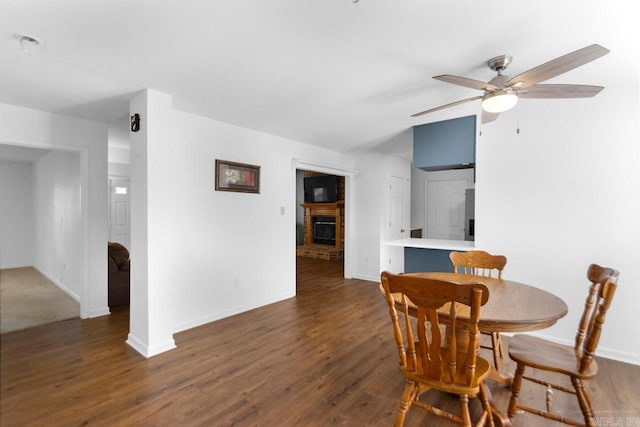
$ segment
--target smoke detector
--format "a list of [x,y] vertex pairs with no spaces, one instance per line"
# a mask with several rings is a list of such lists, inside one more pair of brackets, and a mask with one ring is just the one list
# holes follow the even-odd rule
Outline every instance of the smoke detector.
[[25,53],[29,53],[34,51],[43,46],[44,43],[39,39],[33,36],[27,35],[17,35],[16,37],[20,44],[21,48]]

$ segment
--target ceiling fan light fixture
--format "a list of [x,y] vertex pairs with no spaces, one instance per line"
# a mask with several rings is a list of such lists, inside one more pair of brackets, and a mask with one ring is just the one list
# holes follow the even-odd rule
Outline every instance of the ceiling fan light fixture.
[[584,98],[596,96],[604,87],[598,86],[567,84],[539,84],[590,62],[608,53],[609,50],[597,44],[593,44],[556,58],[522,73],[512,78],[502,74],[512,60],[511,56],[503,55],[492,58],[487,62],[488,67],[499,75],[487,82],[454,75],[444,74],[433,77],[434,79],[464,87],[483,91],[482,95],[475,96],[435,107],[412,115],[414,117],[477,100],[482,99],[483,112],[481,121],[483,124],[495,120],[499,114],[512,108],[518,103],[518,97],[535,98]]
[[517,103],[518,97],[514,90],[508,90],[491,92],[485,95],[482,101],[482,106],[484,110],[490,113],[501,113],[514,107]]

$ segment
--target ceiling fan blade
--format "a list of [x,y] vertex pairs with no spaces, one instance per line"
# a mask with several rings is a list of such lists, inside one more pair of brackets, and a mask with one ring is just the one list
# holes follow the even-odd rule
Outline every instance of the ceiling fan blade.
[[500,88],[494,85],[489,83],[467,78],[458,76],[450,75],[440,75],[438,76],[434,76],[433,78],[438,80],[457,85],[480,90],[499,90]]
[[451,107],[468,102],[476,100],[481,99],[484,97],[482,96],[476,96],[469,98],[465,99],[451,103],[443,105],[411,115],[411,117],[416,117],[433,112],[443,109]]
[[598,94],[605,87],[599,86],[566,84],[541,84],[539,85],[535,85],[518,92],[518,96],[524,98],[583,98],[592,97]]
[[481,124],[489,123],[490,122],[494,121],[498,118],[499,114],[500,113],[490,113],[483,109],[482,111],[481,118]]
[[507,84],[519,88],[529,87],[569,71],[594,60],[608,53],[609,50],[597,44],[593,44],[552,60],[520,74],[510,79]]

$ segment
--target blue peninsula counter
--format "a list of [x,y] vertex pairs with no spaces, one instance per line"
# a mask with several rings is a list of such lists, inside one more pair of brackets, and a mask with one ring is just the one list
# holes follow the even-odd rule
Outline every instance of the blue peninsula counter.
[[389,246],[404,247],[404,273],[439,271],[448,272],[452,271],[452,265],[448,255],[452,251],[464,252],[476,249],[473,241],[444,240],[438,239],[407,238],[405,239],[394,240],[384,243]]

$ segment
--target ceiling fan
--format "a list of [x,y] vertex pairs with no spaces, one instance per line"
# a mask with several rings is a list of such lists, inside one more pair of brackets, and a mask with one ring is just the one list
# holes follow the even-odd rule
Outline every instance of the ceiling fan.
[[488,67],[499,74],[487,83],[473,79],[446,74],[432,77],[438,80],[457,85],[485,91],[483,95],[476,96],[426,110],[410,116],[415,117],[472,101],[482,99],[482,112],[481,123],[487,123],[496,120],[500,113],[506,111],[515,106],[519,98],[580,98],[593,97],[605,87],[599,86],[568,84],[537,84],[574,69],[607,54],[609,50],[597,44],[593,44],[552,60],[522,73],[512,78],[502,74],[512,60],[511,55],[503,55],[492,58],[487,61]]

